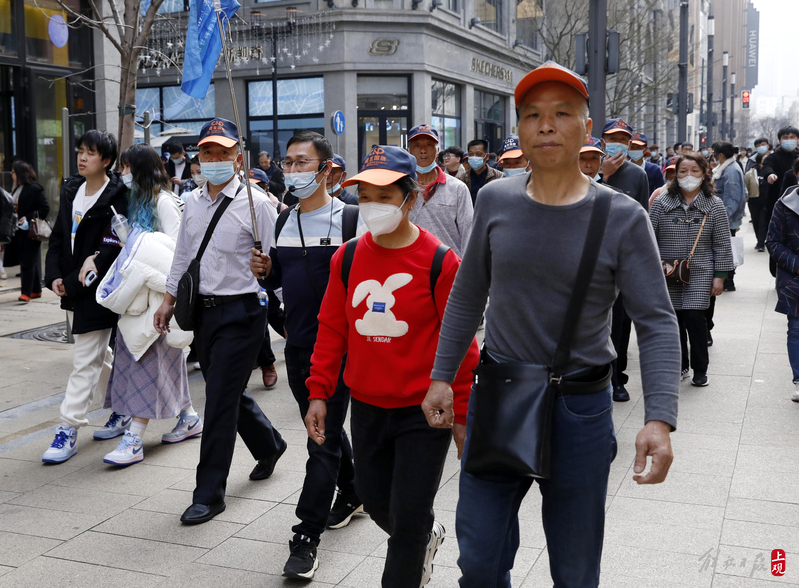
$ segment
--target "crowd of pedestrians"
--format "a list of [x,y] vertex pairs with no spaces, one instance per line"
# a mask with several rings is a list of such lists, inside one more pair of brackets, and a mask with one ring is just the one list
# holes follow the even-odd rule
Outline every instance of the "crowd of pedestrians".
[[[759,137],[752,153],[723,141],[698,151],[685,142],[663,150],[621,118],[592,122],[584,80],[550,61],[524,77],[514,90],[520,124],[495,155],[482,138],[441,151],[438,130],[425,123],[408,130],[406,148],[375,145],[356,171],[316,132],[299,132],[288,141],[284,162],[260,151],[248,170],[235,124],[219,117],[205,124],[193,159],[178,140],[165,144],[166,158],[144,143],[119,153],[113,134],[91,130],[75,141],[78,174],[64,183],[46,257],[44,282],[60,299],[74,333],[73,363],[53,440],[41,460],[53,465],[74,457],[89,408],[101,399],[111,415],[94,439],[120,439],[103,461],[126,467],[144,460],[145,434],[150,419],[178,419],[163,444],[201,438],[195,491],[180,520],[187,525],[204,523],[225,510],[226,484],[238,433],[253,457],[252,483],[270,478],[288,445],[247,389],[254,368],[268,390],[279,383],[268,325],[283,338],[287,380],[308,438],[305,475],[283,575],[308,581],[322,564],[317,551],[327,532],[366,514],[389,536],[381,586],[418,588],[430,582],[435,555],[447,532],[432,508],[452,440],[461,461],[456,527],[462,587],[507,587],[520,539],[519,506],[535,482],[539,489],[552,578],[556,587],[596,587],[599,581],[609,470],[617,452],[612,403],[628,401],[628,347],[635,324],[643,390],[644,425],[636,440],[635,482],[658,484],[669,474],[681,378],[707,387],[716,296],[735,291],[735,269],[742,261],[741,230],[747,203],[759,252],[768,249],[777,283],[778,312],[788,315],[788,350],[799,403],[799,129],[780,129],[775,148]],[[22,271],[21,303],[41,296],[41,243],[30,227],[51,212],[31,165],[16,162],[11,193],[0,192],[0,242]],[[196,363],[204,378],[206,403],[201,417],[191,403],[187,373]],[[196,276],[194,309],[186,320],[186,277]],[[482,350],[474,335],[485,326]]]

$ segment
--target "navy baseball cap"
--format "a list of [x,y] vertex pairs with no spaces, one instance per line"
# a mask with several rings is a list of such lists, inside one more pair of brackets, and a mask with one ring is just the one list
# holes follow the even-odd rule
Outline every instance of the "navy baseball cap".
[[643,133],[634,133],[632,136],[631,143],[637,143],[643,145],[648,145],[648,140],[645,134]]
[[344,158],[338,154],[334,154],[334,155],[331,161],[333,166],[334,167],[338,167],[342,169],[344,171],[346,171],[346,164]]
[[550,60],[525,75],[516,86],[514,94],[516,105],[518,106],[526,94],[537,84],[549,81],[555,81],[564,83],[570,85],[589,101],[589,93],[585,80],[576,73],[566,68],[555,62]]
[[603,130],[603,134],[613,133],[618,132],[623,132],[633,137],[633,131],[632,127],[628,124],[621,118],[615,118],[607,121],[605,125]]
[[501,162],[504,159],[509,159],[522,157],[523,153],[520,146],[518,136],[514,135],[509,135],[504,141],[500,152],[500,156],[497,160]]
[[379,186],[385,186],[393,183],[405,176],[409,176],[413,179],[417,180],[416,168],[417,162],[415,157],[407,151],[401,148],[393,146],[375,146],[362,162],[360,172],[342,183],[342,188],[362,181]]
[[594,137],[590,137],[587,143],[582,146],[579,153],[592,152],[597,152],[601,154],[601,155],[605,155],[605,151],[603,150],[601,141]]
[[665,168],[664,167],[664,172],[671,169],[676,170],[676,165],[680,158],[679,156],[672,156],[667,162],[667,164]]
[[439,136],[437,130],[426,124],[424,124],[411,128],[407,136],[408,141],[420,135],[426,135],[434,138],[437,143],[439,142]]
[[265,173],[265,172],[260,169],[254,168],[250,168],[248,172],[249,176],[249,180],[254,183],[263,182],[268,184],[268,178]]
[[221,118],[215,118],[204,125],[200,132],[200,139],[197,145],[202,145],[206,143],[216,143],[228,148],[232,147],[239,143],[239,134],[236,125],[231,121]]

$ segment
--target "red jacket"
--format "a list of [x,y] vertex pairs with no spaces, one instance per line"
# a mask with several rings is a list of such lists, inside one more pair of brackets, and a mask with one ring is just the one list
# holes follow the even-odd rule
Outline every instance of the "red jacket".
[[[425,229],[420,229],[420,236],[409,247],[389,249],[378,246],[368,232],[360,238],[353,260],[347,291],[341,280],[342,259],[345,248],[341,247],[331,260],[331,274],[319,315],[319,330],[311,362],[311,374],[307,381],[311,399],[327,399],[334,394],[343,355],[348,354],[344,379],[355,399],[384,409],[421,405],[428,391],[444,310],[461,260],[452,250],[445,256],[433,299],[430,288],[430,274],[433,257],[440,241]],[[455,421],[465,425],[473,375],[480,355],[475,339],[453,383]]]

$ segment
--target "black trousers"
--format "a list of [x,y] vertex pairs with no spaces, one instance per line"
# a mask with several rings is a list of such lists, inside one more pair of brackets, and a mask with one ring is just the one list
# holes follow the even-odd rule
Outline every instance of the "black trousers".
[[360,402],[352,398],[351,427],[355,465],[355,481],[357,492],[371,518],[389,535],[387,556],[382,579],[382,588],[419,588],[427,543],[434,520],[433,506],[451,439],[451,430],[431,428],[428,424],[420,406],[391,409],[385,409]]
[[[284,327],[285,314],[281,306],[280,300],[272,290],[268,290],[268,305],[267,320],[269,325],[282,336],[285,336]],[[256,364],[258,368],[268,367],[274,365],[276,358],[271,347],[271,340],[268,329],[266,329],[264,338],[257,357]]]
[[237,433],[241,436],[254,458],[260,460],[274,455],[283,444],[282,438],[252,397],[245,391],[258,350],[263,340],[267,314],[254,294],[211,308],[202,308],[195,336],[200,364],[206,384],[206,400],[203,432],[193,502],[203,504],[211,504],[223,500]]
[[32,294],[40,294],[42,290],[41,253],[41,242],[26,238],[20,242],[20,262],[21,284],[21,294],[29,296]]
[[[699,310],[678,310],[676,313],[679,325],[682,355],[682,370],[693,368],[694,372],[698,374],[706,374],[709,365],[708,340],[708,331],[705,311]],[[689,341],[690,343],[690,362],[689,359]]]
[[[317,542],[324,531],[337,485],[343,495],[351,495],[355,493],[353,457],[352,448],[344,427],[350,399],[350,391],[343,381],[344,361],[335,394],[327,401],[327,415],[325,421],[326,440],[322,446],[307,438],[308,460],[306,464],[306,474],[301,494],[297,503],[296,514],[301,522],[292,528],[293,533],[305,535]],[[289,384],[303,420],[309,408],[309,391],[305,383],[310,374],[311,360],[314,349],[285,345],[285,357]]]
[[753,227],[757,240],[757,246],[763,246],[765,242],[766,232],[767,228],[763,221],[764,212],[763,209],[764,206],[763,201],[766,197],[759,197],[748,200],[748,206],[752,220]]
[[629,378],[625,371],[627,368],[627,356],[632,327],[632,323],[631,319],[627,314],[624,308],[623,298],[620,293],[614,304],[612,314],[611,335],[611,339],[617,354],[617,358],[612,363],[613,367],[612,382],[614,389],[624,385],[628,382]]

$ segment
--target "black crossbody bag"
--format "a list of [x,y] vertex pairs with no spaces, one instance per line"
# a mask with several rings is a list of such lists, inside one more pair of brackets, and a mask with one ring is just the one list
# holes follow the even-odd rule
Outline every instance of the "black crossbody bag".
[[467,453],[463,468],[469,474],[505,474],[546,479],[550,477],[552,422],[557,394],[582,394],[598,392],[608,387],[610,380],[610,367],[605,375],[593,381],[569,381],[563,370],[568,363],[571,345],[594,271],[604,235],[611,203],[611,191],[599,190],[593,208],[574,287],[567,310],[563,329],[551,366],[520,363],[496,363],[491,361],[485,349],[481,355],[481,362],[475,371],[473,418]]
[[[197,321],[198,309],[197,301],[199,297],[200,269],[200,261],[210,241],[212,235],[222,215],[233,199],[223,195],[223,200],[219,205],[210,222],[195,258],[191,260],[187,269],[182,276],[178,284],[174,315],[179,327],[185,331],[194,330]],[[241,185],[236,195],[242,190]]]

